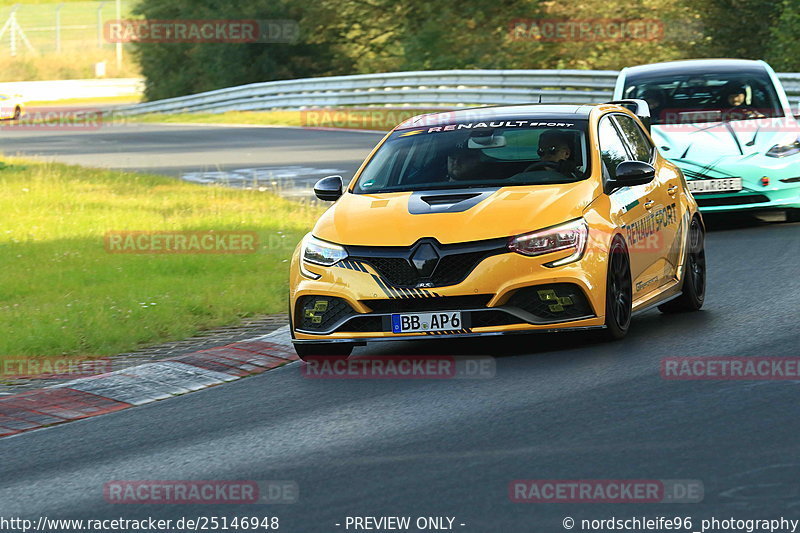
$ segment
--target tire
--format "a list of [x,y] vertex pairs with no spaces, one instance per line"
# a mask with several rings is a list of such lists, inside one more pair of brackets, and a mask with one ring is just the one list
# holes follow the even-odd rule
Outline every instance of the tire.
[[351,354],[354,347],[352,343],[305,343],[301,344],[294,344],[295,351],[301,360],[305,361],[323,359],[321,358],[340,359],[345,359]]
[[790,223],[795,223],[800,222],[800,208],[796,208],[792,209],[788,209],[785,211],[786,221]]
[[626,336],[630,326],[632,311],[632,286],[629,255],[625,243],[621,238],[617,236],[612,243],[608,257],[608,267],[606,287],[606,328],[603,332],[603,337],[607,340],[619,340]]
[[696,311],[702,308],[704,301],[706,286],[706,263],[704,247],[705,232],[699,219],[695,216],[690,224],[689,235],[689,248],[684,265],[684,278],[682,288],[682,295],[657,307],[660,311],[666,313],[689,312]]

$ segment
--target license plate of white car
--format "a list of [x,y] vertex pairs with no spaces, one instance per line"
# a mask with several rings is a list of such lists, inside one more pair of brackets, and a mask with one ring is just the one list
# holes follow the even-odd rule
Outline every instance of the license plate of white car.
[[687,184],[689,190],[693,193],[731,192],[734,192],[742,190],[742,178],[734,178],[706,179],[688,181]]

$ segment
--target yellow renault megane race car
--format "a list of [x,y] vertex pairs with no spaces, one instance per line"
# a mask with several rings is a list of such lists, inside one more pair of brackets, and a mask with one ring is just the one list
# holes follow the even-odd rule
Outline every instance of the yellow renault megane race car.
[[290,319],[294,346],[299,356],[348,356],[355,345],[377,341],[484,336],[516,333],[599,328],[611,339],[623,338],[629,328],[632,314],[656,306],[663,311],[693,311],[703,306],[706,281],[703,221],[680,170],[661,156],[650,138],[647,105],[639,99],[595,105],[529,105],[479,108],[417,116],[396,127],[380,142],[348,184],[336,175],[318,181],[314,191],[321,200],[335,201],[296,248],[290,269]]

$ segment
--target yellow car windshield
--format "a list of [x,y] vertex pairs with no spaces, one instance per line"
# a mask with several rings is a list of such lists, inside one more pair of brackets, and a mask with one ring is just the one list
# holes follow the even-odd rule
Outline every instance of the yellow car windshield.
[[370,194],[384,192],[567,183],[584,179],[589,175],[588,162],[588,144],[586,138],[587,121],[580,119],[573,120],[537,118],[529,120],[502,120],[408,129],[395,131],[374,155],[362,173],[354,189],[355,194]]

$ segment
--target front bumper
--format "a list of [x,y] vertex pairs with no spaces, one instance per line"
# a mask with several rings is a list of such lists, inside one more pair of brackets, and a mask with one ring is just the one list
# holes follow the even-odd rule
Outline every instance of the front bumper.
[[800,208],[800,182],[785,184],[776,180],[778,184],[764,187],[760,186],[748,186],[741,191],[733,193],[695,193],[694,197],[698,204],[700,211],[706,213],[740,211],[752,211],[794,208]]
[[[356,342],[472,337],[516,333],[600,328],[604,326],[606,259],[604,255],[589,250],[580,261],[555,268],[547,268],[543,264],[568,256],[568,251],[532,258],[513,253],[506,253],[489,257],[480,262],[461,283],[448,286],[428,288],[405,288],[391,286],[371,264],[346,262],[329,268],[306,267],[323,277],[313,281],[299,273],[297,254],[292,261],[292,291],[290,295],[294,339],[296,343],[325,341]],[[432,311],[461,311],[465,322],[459,330],[443,332],[408,333],[392,334],[389,317],[394,313],[411,313]],[[305,313],[315,314],[314,305],[316,297],[325,297],[325,308],[314,331],[302,327]],[[353,312],[341,310],[347,305]]]
[[499,331],[485,331],[466,333],[449,333],[445,335],[434,336],[426,335],[394,335],[392,336],[347,338],[325,337],[323,340],[317,337],[313,338],[299,338],[291,340],[295,344],[314,344],[318,343],[322,340],[327,343],[347,343],[364,344],[371,342],[412,341],[416,340],[474,338],[479,337],[487,337],[539,333],[548,333],[586,331],[604,329],[606,325],[578,326],[571,326],[563,325],[559,327],[528,329],[514,329]]

